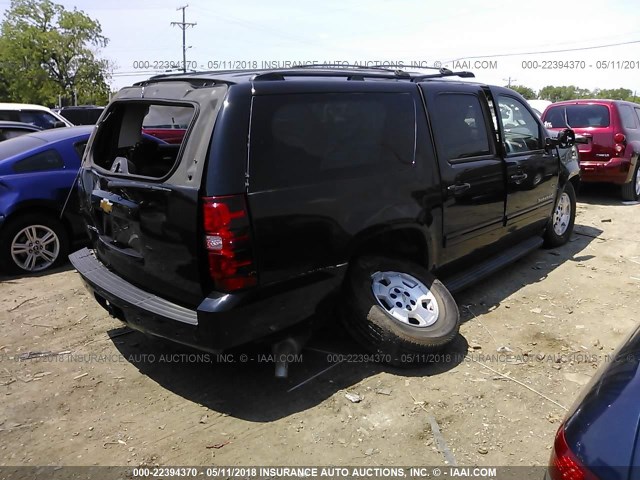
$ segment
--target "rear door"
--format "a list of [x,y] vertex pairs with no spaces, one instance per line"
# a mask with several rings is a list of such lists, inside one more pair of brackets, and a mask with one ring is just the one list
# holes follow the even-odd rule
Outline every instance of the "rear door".
[[[204,243],[199,220],[200,196],[200,182],[216,115],[224,93],[213,88],[198,92],[186,85],[182,88],[161,85],[156,89],[146,86],[159,98],[143,99],[144,89],[139,89],[112,104],[89,145],[88,165],[83,168],[81,180],[82,207],[92,233],[92,242],[99,259],[121,277],[142,288],[177,303],[189,306],[197,305],[202,298],[201,275],[202,262],[198,261]],[[187,132],[179,145],[170,144],[141,132],[144,126],[161,123],[178,124]],[[197,121],[199,111],[207,109],[205,114]],[[172,97],[162,97],[163,91]]]
[[485,92],[479,85],[443,84],[422,84],[434,134],[442,185],[443,203],[443,237],[448,262],[495,242],[502,235],[506,194],[503,161],[497,150],[496,136]]
[[560,164],[556,149],[545,149],[546,132],[541,123],[525,102],[506,89],[492,89],[493,96],[498,106],[497,111],[500,134],[504,152],[507,186],[506,221],[511,232],[535,223],[546,221],[549,217],[555,200]]

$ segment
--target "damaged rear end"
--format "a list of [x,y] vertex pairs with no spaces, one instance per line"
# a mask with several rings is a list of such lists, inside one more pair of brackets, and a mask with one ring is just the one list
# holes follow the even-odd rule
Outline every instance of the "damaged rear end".
[[[69,257],[100,304],[112,314],[138,330],[214,351],[222,349],[209,340],[216,325],[202,325],[202,314],[224,310],[220,301],[229,292],[256,284],[251,255],[233,248],[251,236],[245,204],[244,177],[239,169],[236,183],[230,178],[221,201],[207,195],[205,186],[214,128],[228,91],[228,85],[189,81],[166,80],[141,84],[122,90],[107,109],[89,143],[80,176],[81,209],[91,240],[91,246]],[[153,135],[159,131],[172,131],[171,144],[165,135]],[[243,274],[249,281],[238,279]]]

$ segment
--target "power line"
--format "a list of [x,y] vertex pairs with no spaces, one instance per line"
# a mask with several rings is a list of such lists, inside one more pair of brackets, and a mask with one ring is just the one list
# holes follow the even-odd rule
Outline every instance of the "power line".
[[190,23],[186,22],[186,14],[185,10],[189,6],[187,5],[180,7],[176,10],[182,10],[182,22],[171,22],[172,27],[176,25],[180,27],[182,31],[182,40],[183,62],[183,72],[186,73],[186,29],[189,27],[193,27],[198,23]]
[[443,63],[453,62],[461,60],[479,59],[488,58],[504,57],[528,55],[540,54],[568,52],[589,50],[626,45],[640,43],[640,39],[631,41],[608,44],[596,45],[597,46],[581,47],[568,49],[564,49],[541,51],[522,52],[516,53],[511,53],[488,55],[461,57],[444,61]]

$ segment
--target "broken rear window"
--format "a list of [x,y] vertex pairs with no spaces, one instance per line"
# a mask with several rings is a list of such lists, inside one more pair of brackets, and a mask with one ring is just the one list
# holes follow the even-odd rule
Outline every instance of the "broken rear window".
[[177,162],[179,153],[195,111],[192,105],[178,105],[158,104],[150,102],[123,102],[114,104],[98,129],[92,150],[94,164],[113,173],[135,175],[156,178],[162,178],[169,174]]

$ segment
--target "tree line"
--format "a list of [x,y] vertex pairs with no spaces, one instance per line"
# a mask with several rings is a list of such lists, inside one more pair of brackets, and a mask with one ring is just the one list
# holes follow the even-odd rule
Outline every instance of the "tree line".
[[[76,8],[70,10],[50,0],[12,0],[0,25],[0,101],[7,102],[37,103],[52,107],[79,104],[94,104],[103,105],[107,103],[110,91],[108,83],[114,66],[107,60],[100,57],[100,50],[108,45],[109,40],[103,35],[100,23]],[[548,85],[537,91],[523,85],[513,85],[509,87],[517,91],[527,99],[542,99],[554,102],[558,101],[585,98],[603,98],[638,101],[634,91],[626,88],[591,90],[574,86],[558,86]]]
[[591,90],[574,86],[575,85],[563,86],[555,86],[549,85],[544,87],[537,92],[529,87],[518,85],[511,85],[510,88],[518,92],[527,100],[536,99],[547,100],[553,102],[577,99],[603,99],[624,100],[634,102],[638,102],[640,98],[636,96],[634,91],[626,88],[606,89],[597,89]]
[[103,35],[100,23],[76,8],[69,10],[49,0],[12,0],[0,26],[0,102],[36,103],[51,107],[78,104],[92,104],[103,105],[108,102],[110,89],[108,83],[113,67],[107,60],[100,58],[100,50],[108,44],[108,39]]

